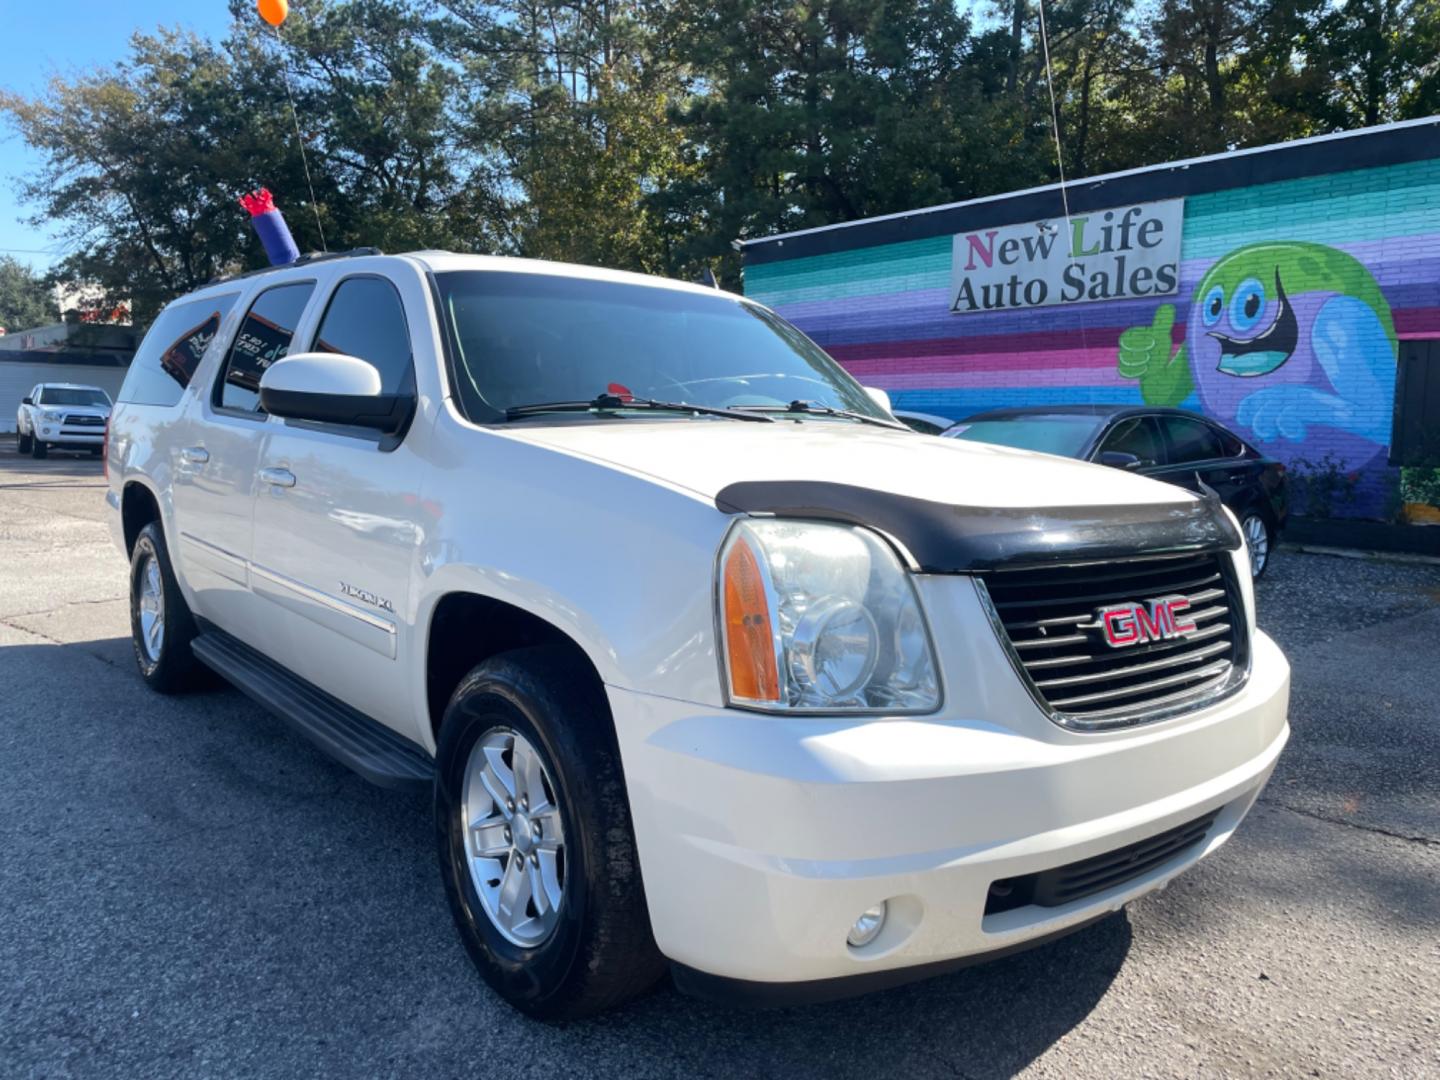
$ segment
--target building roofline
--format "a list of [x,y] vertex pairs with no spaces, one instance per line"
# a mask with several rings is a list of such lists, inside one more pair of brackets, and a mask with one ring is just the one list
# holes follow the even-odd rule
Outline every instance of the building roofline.
[[[1068,181],[1063,186],[1073,212],[1084,212],[1126,203],[1196,195],[1250,185],[1440,157],[1440,115],[1147,166]],[[859,248],[946,235],[971,228],[1059,216],[1063,212],[1059,182],[1010,192],[738,241],[746,266]],[[1335,143],[1352,143],[1337,154]]]

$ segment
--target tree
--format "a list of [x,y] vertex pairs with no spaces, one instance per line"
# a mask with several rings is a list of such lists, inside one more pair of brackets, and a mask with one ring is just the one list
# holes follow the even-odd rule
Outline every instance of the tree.
[[0,324],[8,333],[58,322],[59,313],[49,285],[29,267],[10,256],[0,256]]

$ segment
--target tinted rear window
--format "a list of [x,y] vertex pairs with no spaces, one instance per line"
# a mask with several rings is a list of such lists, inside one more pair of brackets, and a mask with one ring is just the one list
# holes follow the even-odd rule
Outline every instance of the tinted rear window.
[[237,293],[173,304],[163,311],[150,328],[132,362],[118,397],[121,402],[146,405],[174,406],[190,380],[206,348],[218,331],[225,316],[235,304]]
[[1098,418],[1091,416],[1054,414],[961,422],[945,432],[943,436],[977,441],[1071,457],[1079,456],[1102,422]]

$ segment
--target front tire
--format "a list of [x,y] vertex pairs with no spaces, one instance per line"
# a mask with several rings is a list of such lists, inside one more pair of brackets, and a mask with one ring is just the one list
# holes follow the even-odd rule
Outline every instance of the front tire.
[[21,433],[17,434],[17,452],[21,455],[26,455],[31,453],[33,439],[33,435]]
[[197,628],[175,578],[160,523],[152,522],[141,530],[132,550],[130,579],[132,643],[141,676],[150,687],[160,693],[173,694],[197,687],[205,682],[208,671],[193,654],[191,644],[197,634]]
[[1260,514],[1252,511],[1245,515],[1241,522],[1241,528],[1245,539],[1250,561],[1252,580],[1258,580],[1269,566],[1274,541],[1273,532],[1268,524]]
[[48,454],[48,447],[40,438],[32,433],[30,451],[32,458],[38,460],[45,459]]
[[542,647],[502,654],[479,665],[462,680],[445,711],[438,750],[434,810],[440,867],[452,913],[470,957],[492,988],[520,1011],[540,1019],[566,1019],[595,1014],[645,992],[664,974],[664,964],[651,933],[613,725],[594,675],[562,648]]

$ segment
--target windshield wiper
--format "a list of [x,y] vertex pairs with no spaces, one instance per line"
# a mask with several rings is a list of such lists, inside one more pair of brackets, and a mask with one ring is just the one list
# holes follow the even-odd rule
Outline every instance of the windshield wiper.
[[506,420],[552,412],[608,412],[633,409],[690,413],[749,421],[774,422],[773,417],[732,409],[681,402],[666,402],[653,399],[625,397],[604,393],[588,401],[563,401],[544,403],[532,403],[508,407],[505,412]]
[[912,430],[906,425],[898,421],[889,420],[850,410],[839,409],[816,402],[797,399],[784,406],[737,406],[736,408],[757,413],[808,414],[833,416],[908,432]]

